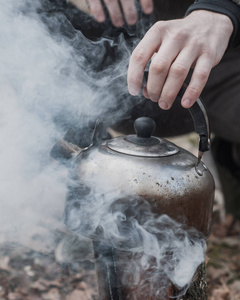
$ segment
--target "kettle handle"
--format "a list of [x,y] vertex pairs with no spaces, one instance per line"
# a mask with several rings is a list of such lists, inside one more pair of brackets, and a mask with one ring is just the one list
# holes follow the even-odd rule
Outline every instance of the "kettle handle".
[[[189,108],[188,109],[191,115],[194,122],[195,132],[198,133],[200,138],[199,143],[199,150],[198,148],[199,154],[198,153],[199,160],[200,160],[204,152],[208,151],[210,148],[210,131],[208,118],[207,113],[205,106],[203,102],[199,97],[195,103]],[[185,81],[179,92],[176,98],[178,98],[182,99],[188,85]],[[144,83],[146,83],[148,78],[148,71],[147,69],[144,73]],[[188,81],[191,75],[191,72],[190,71],[187,77]]]
[[[198,133],[200,138],[199,143],[199,152],[205,152],[209,150],[210,148],[210,131],[208,118],[206,109],[204,104],[200,97],[199,97],[195,103],[189,108],[188,109],[191,115],[194,122],[195,132]],[[187,83],[184,83],[179,92],[177,96],[177,98],[178,98],[182,99],[183,95],[185,92],[187,87]]]

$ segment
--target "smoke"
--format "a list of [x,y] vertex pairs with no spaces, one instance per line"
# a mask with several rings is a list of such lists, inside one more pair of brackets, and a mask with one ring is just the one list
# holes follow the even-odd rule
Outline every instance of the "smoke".
[[[130,52],[122,35],[118,35],[118,42],[107,38],[93,42],[86,38],[81,32],[74,29],[63,13],[48,13],[53,8],[49,1],[48,7],[44,6],[41,1],[23,1],[11,0],[7,1],[0,0],[1,7],[0,14],[0,96],[1,100],[0,123],[1,148],[0,153],[1,180],[0,187],[0,231],[1,241],[12,241],[19,242],[26,237],[31,229],[38,224],[46,226],[54,220],[61,221],[61,217],[64,207],[67,179],[67,170],[50,158],[49,153],[56,140],[64,135],[70,127],[80,128],[86,126],[100,117],[104,117],[107,124],[121,117],[133,105],[125,97],[127,91],[125,79],[128,59]],[[107,47],[119,57],[114,64],[108,63],[105,68],[100,68],[107,54]]]
[[[100,253],[101,259],[106,265],[110,266],[114,264],[114,268],[121,269],[120,273],[121,283],[125,289],[132,290],[133,294],[129,293],[128,299],[135,299],[136,293],[143,298],[151,296],[155,299],[163,299],[160,297],[167,297],[167,289],[172,283],[178,291],[176,295],[184,294],[191,283],[198,267],[205,259],[206,242],[202,235],[193,228],[189,228],[175,221],[166,215],[159,216],[153,213],[150,204],[143,198],[136,195],[134,196],[124,195],[124,191],[119,191],[111,189],[111,182],[105,183],[105,188],[103,183],[88,183],[91,188],[73,181],[69,188],[64,220],[69,229],[79,234],[89,237],[95,241],[95,245],[99,245],[106,253],[115,252],[111,255],[104,256]],[[116,261],[113,260],[117,257]]]

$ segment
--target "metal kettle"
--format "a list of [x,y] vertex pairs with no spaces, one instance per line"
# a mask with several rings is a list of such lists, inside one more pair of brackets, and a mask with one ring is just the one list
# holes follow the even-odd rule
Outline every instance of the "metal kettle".
[[[92,239],[95,255],[95,261],[98,278],[99,300],[147,299],[151,300],[162,299],[162,296],[157,296],[155,290],[159,288],[161,276],[157,278],[155,284],[150,284],[151,270],[155,268],[155,263],[150,264],[149,270],[142,268],[142,255],[131,251],[141,244],[141,237],[135,229],[135,221],[142,225],[150,217],[166,215],[187,228],[195,228],[199,234],[198,238],[205,239],[209,236],[211,227],[213,202],[214,198],[214,180],[208,169],[201,160],[203,153],[209,150],[210,144],[210,136],[207,115],[203,104],[200,99],[189,109],[195,125],[195,131],[200,135],[198,157],[170,142],[162,138],[152,136],[156,124],[152,119],[145,117],[137,119],[134,124],[136,134],[121,136],[95,144],[97,130],[91,146],[82,149],[70,143],[65,139],[58,142],[52,149],[52,156],[57,157],[62,156],[68,159],[71,158],[70,179],[64,214],[64,222],[70,230],[88,237]],[[164,282],[166,292],[164,299],[176,298],[180,291],[174,286]],[[114,225],[106,219],[111,215],[117,214],[116,225],[117,239],[115,232],[108,237],[104,228]],[[136,284],[132,266],[136,266],[139,271],[139,280]],[[125,272],[130,269],[130,273]]]
[[[188,227],[195,227],[206,239],[210,232],[214,194],[214,180],[208,169],[201,160],[202,154],[209,149],[210,142],[208,122],[205,108],[200,99],[189,109],[194,121],[196,131],[200,136],[198,157],[168,141],[151,135],[156,125],[152,119],[145,117],[137,119],[134,125],[137,134],[122,136],[107,140],[96,146],[92,145],[82,150],[74,148],[72,177],[74,181],[70,194],[76,203],[75,209],[82,196],[86,198],[88,194],[100,195],[106,195],[115,199],[133,197],[139,197],[144,199],[150,204],[152,212],[158,215],[165,214]],[[66,204],[67,224],[70,229],[77,231],[68,218],[74,206]]]

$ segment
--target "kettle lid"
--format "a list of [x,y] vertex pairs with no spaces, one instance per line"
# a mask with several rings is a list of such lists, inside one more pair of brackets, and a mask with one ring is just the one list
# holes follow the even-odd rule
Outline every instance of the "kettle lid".
[[108,141],[107,144],[108,148],[114,151],[124,154],[143,157],[164,157],[168,156],[173,155],[179,152],[179,148],[174,144],[164,139],[152,136],[152,134],[156,126],[155,122],[150,118],[146,117],[142,117],[137,119],[134,123],[134,128],[137,134],[133,135],[129,135],[115,138]]

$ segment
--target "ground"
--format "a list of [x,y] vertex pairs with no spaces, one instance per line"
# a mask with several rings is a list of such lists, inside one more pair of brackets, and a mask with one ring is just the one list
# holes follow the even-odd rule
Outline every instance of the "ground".
[[207,261],[208,288],[209,292],[209,300],[240,300],[240,223],[236,223],[233,227],[235,228],[230,228],[233,220],[229,214],[226,218],[224,223],[220,224],[215,224],[212,234],[208,240]]
[[[32,234],[23,242],[19,243],[9,243],[0,239],[0,300],[94,300],[98,299],[97,281],[94,266],[91,244],[89,240],[82,238],[80,241],[63,226],[58,228],[49,226],[49,221],[48,225],[42,224],[31,230]],[[208,288],[209,300],[240,300],[240,222],[234,222],[232,215],[225,216],[221,200],[221,193],[217,184],[213,226],[212,233],[208,239],[207,255],[206,259]],[[74,250],[70,255],[66,249],[66,245],[74,245]],[[51,236],[51,246],[43,244],[46,242],[45,236]]]

